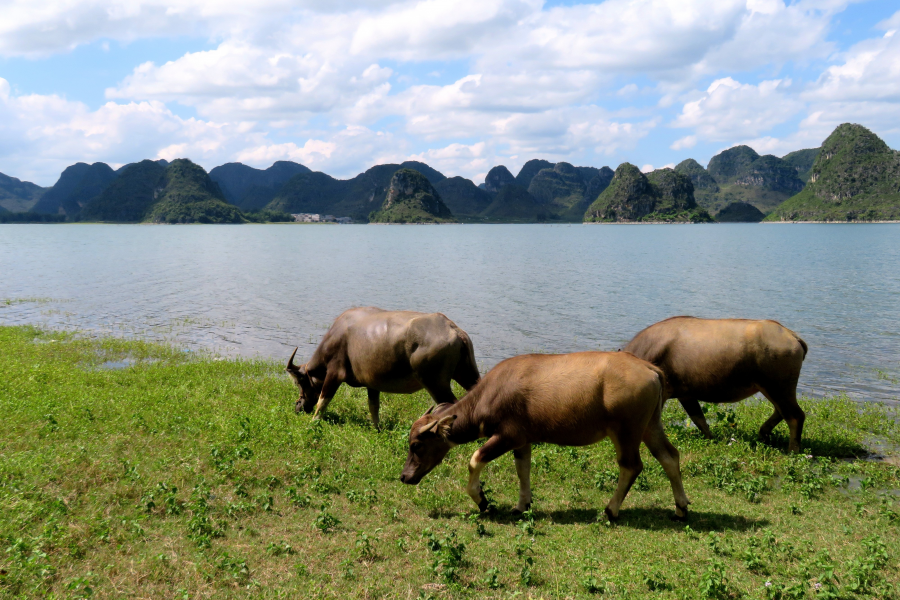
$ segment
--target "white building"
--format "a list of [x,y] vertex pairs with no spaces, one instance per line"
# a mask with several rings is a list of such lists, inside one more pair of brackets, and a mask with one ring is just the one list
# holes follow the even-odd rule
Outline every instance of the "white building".
[[307,222],[311,223],[326,222],[330,222],[342,224],[348,224],[352,223],[352,218],[348,217],[335,217],[332,215],[323,215],[315,213],[297,213],[291,215],[296,222]]

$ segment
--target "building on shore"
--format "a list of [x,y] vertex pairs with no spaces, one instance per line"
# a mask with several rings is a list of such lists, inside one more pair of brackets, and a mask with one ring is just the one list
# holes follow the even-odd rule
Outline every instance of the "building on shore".
[[325,215],[314,213],[297,213],[291,215],[296,222],[317,223],[326,223],[326,222],[342,224],[353,224],[352,218],[348,217],[335,217],[332,215]]

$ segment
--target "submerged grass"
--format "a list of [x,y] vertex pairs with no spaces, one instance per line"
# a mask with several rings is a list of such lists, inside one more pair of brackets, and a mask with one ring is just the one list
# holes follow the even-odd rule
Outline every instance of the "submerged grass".
[[[644,452],[645,470],[632,490],[615,525],[606,523],[602,510],[612,492],[617,474],[610,442],[586,448],[535,447],[533,462],[534,512],[512,517],[518,487],[510,455],[497,460],[484,472],[490,498],[498,508],[492,515],[479,516],[463,489],[467,460],[477,445],[459,447],[416,488],[399,484],[409,424],[431,404],[428,395],[391,396],[382,401],[382,433],[370,427],[364,390],[341,388],[324,423],[292,412],[296,392],[278,365],[261,361],[199,359],[165,346],[117,339],[87,340],[59,332],[3,327],[0,331],[0,403],[4,424],[0,434],[0,594],[6,597],[109,598],[353,597],[442,598],[572,597],[655,598],[897,598],[900,584],[900,468],[883,461],[863,460],[870,439],[896,451],[900,442],[897,416],[890,407],[857,404],[844,397],[803,401],[807,416],[803,455],[786,455],[787,431],[781,424],[770,447],[756,443],[756,430],[772,411],[767,402],[749,401],[730,407],[711,406],[708,415],[717,439],[703,440],[673,401],[664,413],[670,438],[681,452],[685,486],[692,503],[689,524],[671,522],[674,501],[662,468]],[[110,360],[128,365],[116,370],[100,368]]]

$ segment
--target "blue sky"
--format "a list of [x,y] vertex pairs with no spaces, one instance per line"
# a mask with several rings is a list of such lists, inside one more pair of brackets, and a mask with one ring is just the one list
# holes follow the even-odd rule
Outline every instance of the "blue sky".
[[773,155],[818,145],[840,122],[861,122],[896,148],[900,147],[900,43],[900,10],[895,2],[833,0],[786,2],[779,0],[608,0],[598,3],[528,0],[337,0],[237,2],[233,0],[96,0],[0,1],[0,173],[52,186],[63,167],[78,161],[122,164],[145,158],[190,158],[208,169],[232,160],[264,168],[276,160],[293,160],[339,177],[349,177],[377,163],[422,160],[450,175],[463,175],[479,182],[493,165],[504,164],[515,173],[530,157],[614,168],[625,160],[646,169],[672,165],[690,157],[704,164],[717,152],[742,142]]

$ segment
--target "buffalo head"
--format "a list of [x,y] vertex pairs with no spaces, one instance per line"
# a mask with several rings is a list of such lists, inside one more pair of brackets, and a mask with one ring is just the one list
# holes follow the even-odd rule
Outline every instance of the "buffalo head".
[[403,483],[414,485],[418,484],[421,479],[442,462],[449,451],[455,444],[449,440],[450,429],[457,416],[452,414],[444,417],[432,414],[433,407],[413,424],[409,437],[409,453],[400,478]]
[[293,380],[299,391],[299,397],[295,404],[295,412],[299,413],[301,409],[307,413],[312,413],[322,389],[323,382],[309,374],[305,365],[294,365],[293,360],[298,348],[296,348],[289,359],[285,370]]

